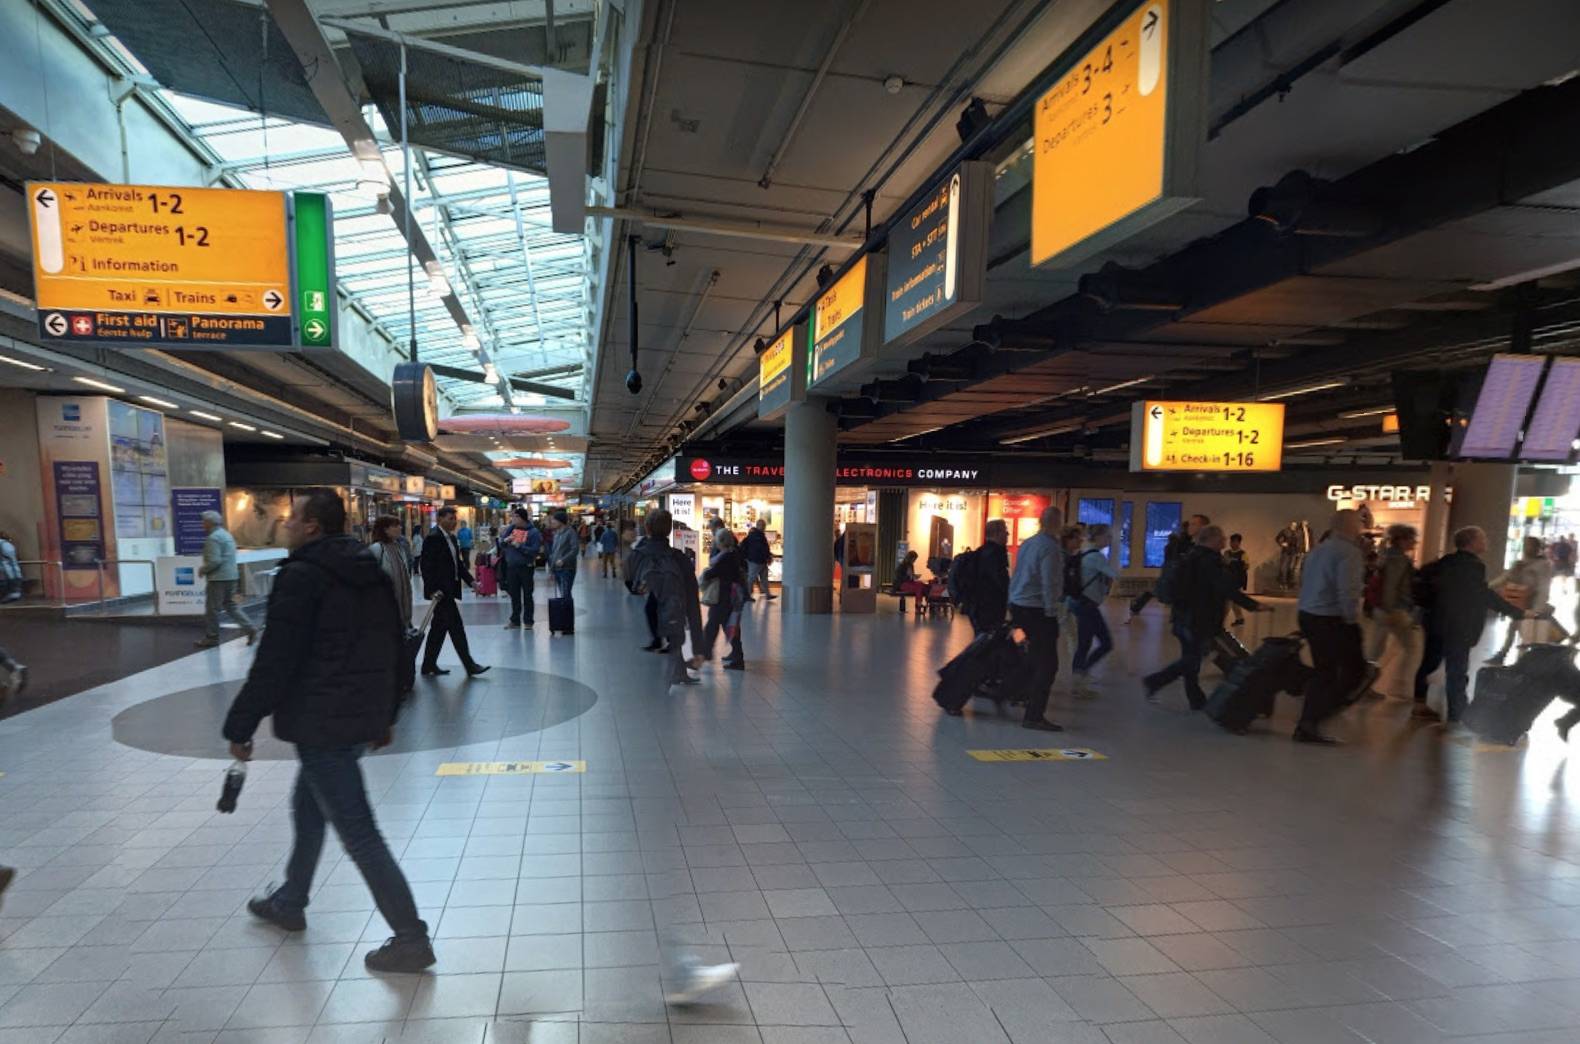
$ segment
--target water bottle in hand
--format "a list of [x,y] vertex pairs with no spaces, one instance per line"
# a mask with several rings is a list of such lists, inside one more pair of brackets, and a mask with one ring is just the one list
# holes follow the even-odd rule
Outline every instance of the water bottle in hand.
[[217,812],[228,814],[234,812],[246,778],[246,763],[237,759],[225,773],[222,793],[217,805]]

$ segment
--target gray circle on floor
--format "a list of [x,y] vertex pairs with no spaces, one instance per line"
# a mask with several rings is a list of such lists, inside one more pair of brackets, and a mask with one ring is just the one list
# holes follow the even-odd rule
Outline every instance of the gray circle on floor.
[[[539,672],[497,667],[472,680],[457,666],[449,676],[418,677],[415,689],[403,707],[394,732],[394,744],[376,753],[402,754],[492,742],[549,728],[585,714],[599,700],[596,691],[570,678]],[[112,720],[112,737],[121,744],[155,753],[187,757],[228,758],[221,730],[226,715],[243,682],[239,679],[177,691],[128,708]],[[275,739],[267,718],[253,739],[255,760],[295,760],[294,746]]]

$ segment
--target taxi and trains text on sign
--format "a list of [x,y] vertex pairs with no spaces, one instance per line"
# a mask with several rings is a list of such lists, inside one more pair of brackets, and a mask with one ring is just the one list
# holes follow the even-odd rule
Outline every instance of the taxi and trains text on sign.
[[301,307],[294,307],[290,201],[286,193],[224,189],[36,181],[27,186],[34,251],[35,295],[41,336],[54,340],[128,346],[291,348],[298,341],[293,315],[302,321],[301,344],[328,345],[332,323],[330,304],[332,275],[321,243],[314,244],[311,286],[304,284]]
[[1280,470],[1284,427],[1284,405],[1280,403],[1181,402],[1145,401],[1133,405],[1131,440],[1131,471],[1264,472]]

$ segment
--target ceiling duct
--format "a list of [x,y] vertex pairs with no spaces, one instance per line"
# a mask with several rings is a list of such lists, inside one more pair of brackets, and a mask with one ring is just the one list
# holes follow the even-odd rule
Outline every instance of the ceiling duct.
[[1186,295],[1177,288],[1151,274],[1140,272],[1110,261],[1097,272],[1084,274],[1079,277],[1078,294],[1095,303],[1103,313],[1119,310],[1177,312],[1186,306]]
[[1332,183],[1298,169],[1285,175],[1275,185],[1258,187],[1248,199],[1248,216],[1267,224],[1280,233],[1311,236],[1364,237],[1377,234],[1384,226],[1384,218],[1373,208],[1324,197],[1330,195]]

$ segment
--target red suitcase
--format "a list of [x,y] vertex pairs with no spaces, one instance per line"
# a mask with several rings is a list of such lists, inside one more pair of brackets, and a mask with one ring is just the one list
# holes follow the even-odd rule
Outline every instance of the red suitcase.
[[498,587],[496,571],[494,567],[489,565],[480,565],[476,567],[475,584],[475,591],[480,596],[495,596],[498,592]]

